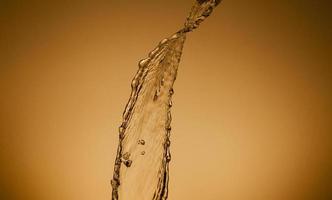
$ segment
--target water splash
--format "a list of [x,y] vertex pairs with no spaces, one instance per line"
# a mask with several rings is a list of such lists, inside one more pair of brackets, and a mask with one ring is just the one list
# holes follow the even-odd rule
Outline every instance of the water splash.
[[174,94],[173,85],[177,75],[177,71],[187,33],[192,31],[197,28],[204,19],[210,15],[215,7],[219,4],[221,0],[197,0],[185,22],[184,27],[171,36],[160,41],[157,47],[148,54],[148,57],[140,61],[138,65],[139,69],[132,81],[131,85],[132,89],[130,97],[123,114],[123,121],[119,129],[119,144],[115,161],[113,178],[111,182],[112,186],[112,200],[133,200],[166,200],[168,195],[169,167],[169,163],[171,159],[170,148],[171,119],[172,95]]

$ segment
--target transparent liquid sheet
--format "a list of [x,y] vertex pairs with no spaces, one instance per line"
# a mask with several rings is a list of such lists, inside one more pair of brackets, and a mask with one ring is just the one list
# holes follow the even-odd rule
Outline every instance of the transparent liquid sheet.
[[197,28],[202,21],[211,14],[213,9],[221,2],[216,0],[197,0],[185,22],[184,27],[171,36],[162,40],[155,49],[151,51],[147,57],[139,62],[139,68],[131,84],[132,89],[130,97],[123,114],[123,121],[119,129],[119,143],[114,168],[114,172],[112,182],[112,200],[163,200],[167,199],[168,193],[169,169],[169,163],[171,159],[170,148],[171,116],[170,110],[172,106],[173,85],[177,75],[177,71],[181,57],[183,47],[187,34]]

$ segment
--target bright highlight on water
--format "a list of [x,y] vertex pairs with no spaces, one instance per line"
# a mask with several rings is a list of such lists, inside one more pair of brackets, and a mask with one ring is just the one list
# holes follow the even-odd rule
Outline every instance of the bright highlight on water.
[[150,52],[147,57],[139,62],[139,68],[131,84],[132,89],[130,97],[123,114],[123,121],[119,129],[119,144],[115,161],[113,178],[111,182],[112,186],[112,200],[166,200],[168,195],[169,167],[169,162],[171,161],[170,146],[171,119],[172,95],[174,94],[173,85],[177,75],[177,71],[187,33],[192,31],[198,27],[202,21],[210,15],[215,7],[219,4],[221,0],[197,0],[185,22],[184,27],[171,36],[162,40],[155,49]]

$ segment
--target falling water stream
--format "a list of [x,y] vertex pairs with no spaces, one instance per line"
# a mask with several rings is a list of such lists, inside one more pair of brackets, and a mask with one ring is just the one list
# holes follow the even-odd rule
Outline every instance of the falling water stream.
[[183,28],[171,36],[162,40],[155,49],[150,52],[147,57],[139,62],[139,69],[131,83],[132,90],[129,100],[123,113],[123,121],[119,129],[119,143],[114,168],[113,178],[111,182],[112,186],[112,200],[166,200],[168,195],[169,167],[169,163],[171,159],[170,148],[171,116],[170,110],[172,106],[173,85],[175,81],[184,43],[186,38],[186,34],[196,29],[203,20],[210,15],[215,7],[219,4],[221,0],[196,0],[195,4],[186,20]]

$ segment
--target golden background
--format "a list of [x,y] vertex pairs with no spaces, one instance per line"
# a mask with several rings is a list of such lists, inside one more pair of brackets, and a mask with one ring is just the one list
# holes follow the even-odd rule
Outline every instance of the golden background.
[[[331,1],[293,0],[224,0],[199,29],[188,35],[175,87],[173,114],[169,198],[173,200],[189,199],[222,200],[332,200],[331,116],[332,112],[331,27]],[[137,62],[156,46],[160,40],[178,30],[182,25],[192,5],[192,0],[177,1],[173,0],[75,1],[13,1],[3,0],[0,4],[0,93],[0,134],[0,200],[97,200],[110,199],[110,184],[118,139],[117,128],[120,124],[122,112],[130,95],[130,83],[137,69]]]

